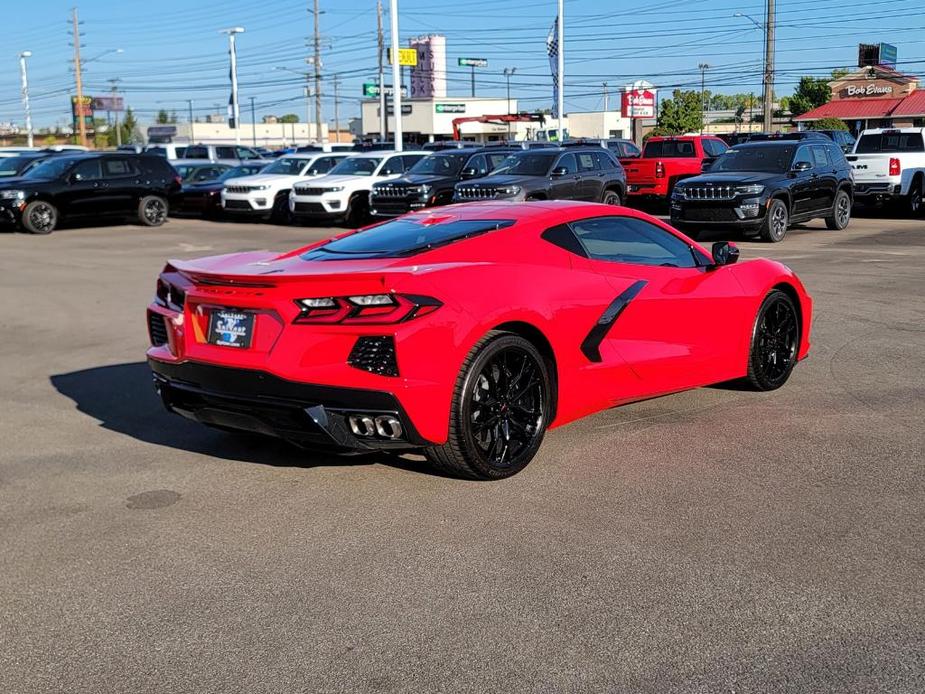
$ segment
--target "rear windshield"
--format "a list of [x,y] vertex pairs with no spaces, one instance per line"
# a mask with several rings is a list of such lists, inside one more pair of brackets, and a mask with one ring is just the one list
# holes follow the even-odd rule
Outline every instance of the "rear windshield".
[[732,148],[715,160],[709,170],[710,173],[723,172],[755,172],[782,173],[788,171],[795,148],[795,146],[772,146]]
[[886,133],[862,135],[856,146],[855,153],[872,153],[921,152],[925,149],[921,133]]
[[406,219],[398,218],[333,241],[311,250],[302,256],[306,260],[327,260],[407,256],[460,240],[513,225],[515,220],[459,220],[442,223],[422,223],[425,219]]
[[687,140],[666,140],[662,141],[648,142],[645,146],[643,154],[643,158],[672,158],[695,157],[696,153],[694,142]]
[[558,153],[525,152],[514,154],[508,157],[493,171],[491,175],[512,175],[545,176],[558,157]]

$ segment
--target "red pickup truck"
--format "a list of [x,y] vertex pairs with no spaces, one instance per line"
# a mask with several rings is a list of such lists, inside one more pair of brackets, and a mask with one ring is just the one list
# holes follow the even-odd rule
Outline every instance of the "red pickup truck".
[[653,136],[646,141],[641,157],[624,163],[627,183],[627,193],[629,197],[661,198],[667,199],[670,195],[677,180],[702,174],[703,159],[713,160],[728,149],[727,144],[717,137],[706,135],[693,136]]

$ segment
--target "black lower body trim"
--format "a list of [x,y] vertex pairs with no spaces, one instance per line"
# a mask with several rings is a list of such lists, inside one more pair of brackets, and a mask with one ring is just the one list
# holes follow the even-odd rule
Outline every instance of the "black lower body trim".
[[[207,425],[255,432],[277,437],[307,448],[341,451],[417,448],[433,444],[421,438],[396,397],[388,392],[301,383],[280,378],[267,372],[218,366],[194,362],[170,363],[149,359],[156,390],[168,410]],[[402,434],[397,439],[375,435],[361,436],[352,431],[349,422],[350,415],[391,416],[400,421]]]
[[614,299],[614,301],[609,305],[581,343],[581,351],[591,362],[601,362],[602,358],[599,349],[602,342],[612,326],[633,298],[635,298],[647,283],[645,280],[638,280]]

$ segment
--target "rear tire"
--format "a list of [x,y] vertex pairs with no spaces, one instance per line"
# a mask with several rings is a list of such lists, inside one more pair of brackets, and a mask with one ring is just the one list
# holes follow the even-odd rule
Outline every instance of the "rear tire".
[[789,216],[786,204],[782,200],[775,198],[771,202],[767,210],[766,217],[760,233],[762,239],[766,241],[775,243],[783,240],[786,235],[789,224]]
[[463,362],[454,391],[450,414],[448,438],[445,444],[424,449],[425,454],[433,465],[452,476],[480,480],[494,480],[508,477],[522,470],[534,457],[542,442],[551,412],[552,387],[545,360],[531,343],[518,335],[500,331],[490,331],[476,344]]
[[49,202],[42,200],[36,200],[27,204],[22,213],[21,222],[24,229],[30,233],[40,235],[50,234],[56,228],[59,216],[56,207]]
[[766,296],[760,307],[754,324],[748,364],[747,382],[750,387],[759,391],[767,391],[779,388],[787,381],[795,365],[799,349],[801,330],[799,315],[791,297],[783,291],[775,289]]
[[851,202],[850,197],[846,191],[840,190],[836,195],[831,215],[825,219],[827,228],[831,230],[844,230],[849,225],[851,217]]
[[920,178],[913,181],[912,186],[909,193],[906,197],[904,206],[907,214],[912,217],[917,218],[922,214],[923,208],[923,186],[922,179]]
[[602,197],[602,204],[616,206],[620,206],[623,204],[621,196],[619,192],[614,190],[606,190]]
[[138,219],[141,225],[151,227],[161,226],[167,218],[168,214],[168,202],[163,198],[151,195],[143,197],[140,201],[138,207]]

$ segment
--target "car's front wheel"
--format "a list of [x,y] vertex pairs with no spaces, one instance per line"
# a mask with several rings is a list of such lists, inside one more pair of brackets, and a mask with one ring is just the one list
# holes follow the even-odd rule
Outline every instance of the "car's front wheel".
[[446,444],[425,449],[428,459],[437,467],[454,476],[482,480],[501,479],[517,473],[531,461],[539,448],[548,425],[551,411],[552,388],[548,369],[544,358],[530,342],[517,335],[492,330],[475,345],[463,363],[455,388],[451,407],[448,438]]
[[162,225],[166,221],[168,214],[168,205],[165,199],[158,196],[144,196],[139,202],[138,209],[138,218],[140,223],[145,226],[153,227]]
[[789,225],[789,216],[787,207],[783,200],[777,199],[772,199],[767,211],[765,220],[761,230],[761,238],[766,241],[775,242],[779,242],[783,240],[787,232]]
[[55,206],[49,202],[42,200],[36,200],[27,204],[22,213],[22,225],[25,230],[33,234],[49,234],[56,228],[58,221],[58,212]]
[[766,296],[758,312],[754,326],[748,364],[747,381],[753,389],[763,391],[773,390],[783,385],[788,379],[795,365],[798,354],[801,330],[799,317],[796,306],[790,296],[781,290],[775,289]]

